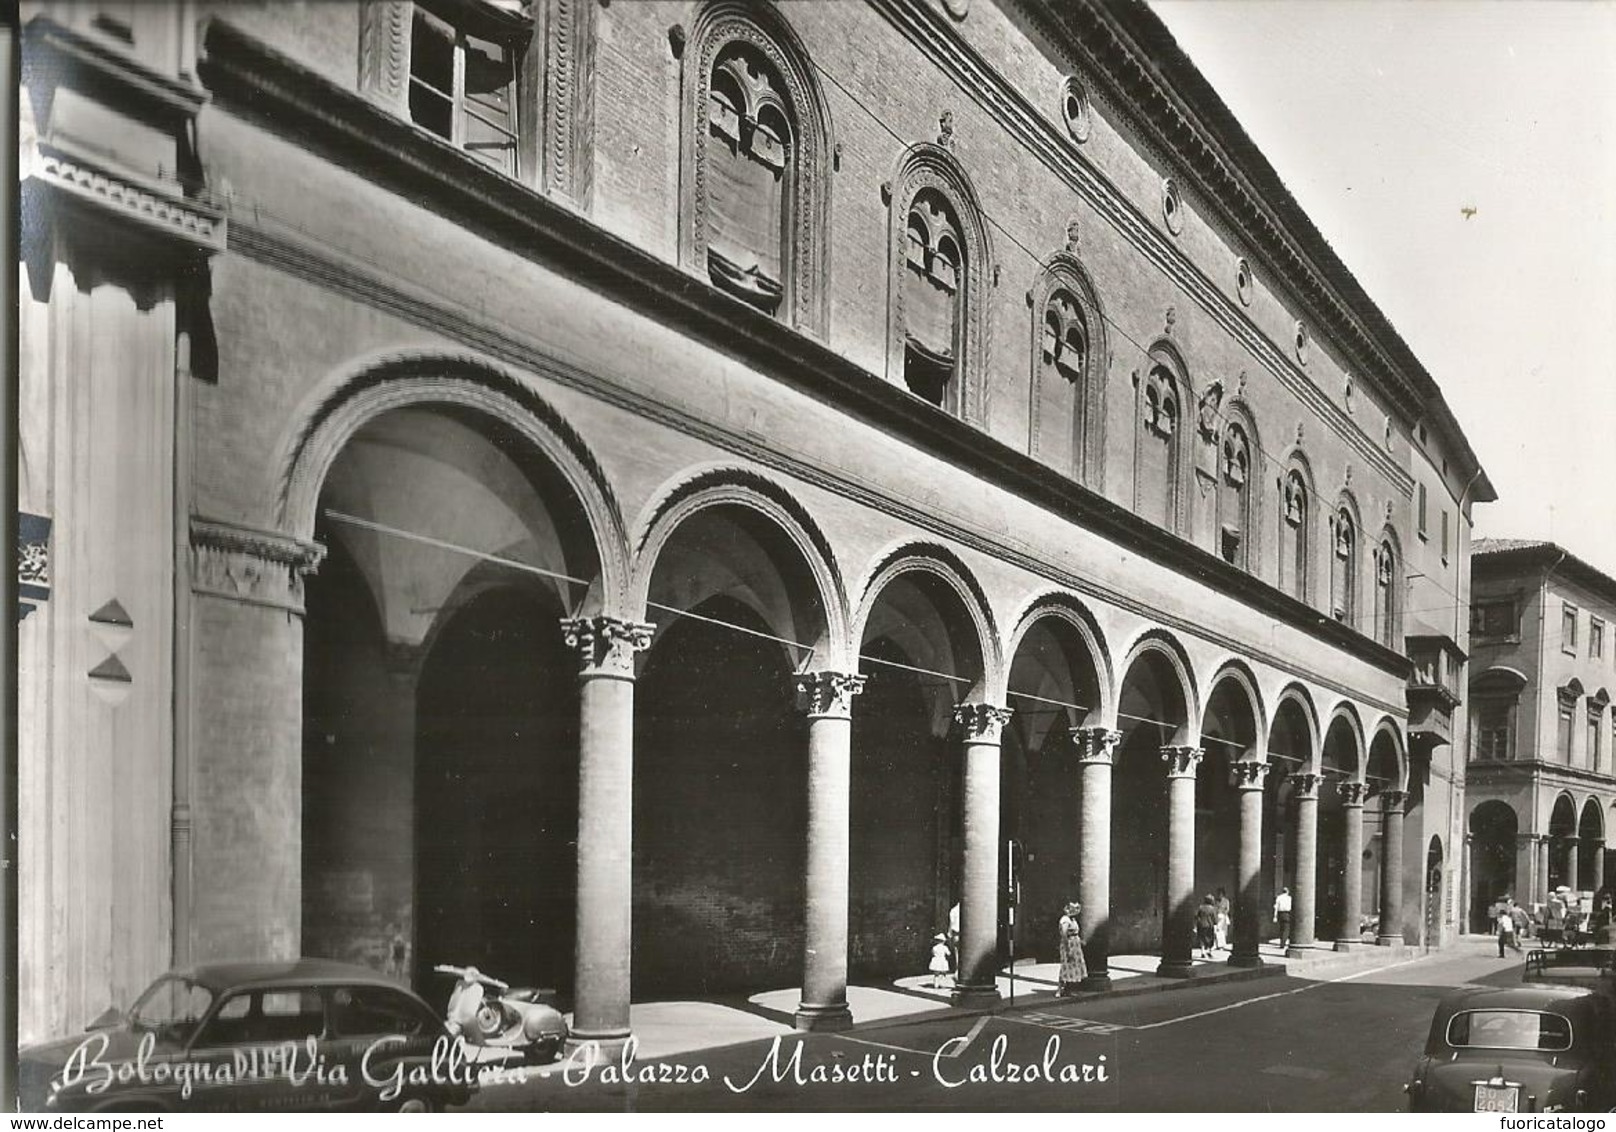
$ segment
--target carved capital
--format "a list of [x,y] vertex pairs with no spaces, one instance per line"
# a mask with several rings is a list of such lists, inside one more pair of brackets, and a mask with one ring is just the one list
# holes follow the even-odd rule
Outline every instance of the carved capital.
[[325,554],[324,546],[288,535],[193,517],[190,526],[192,592],[278,608],[301,615],[304,611],[304,576],[316,571]]
[[1380,796],[1383,812],[1401,814],[1409,796],[1407,792],[1390,790],[1382,792]]
[[1003,727],[1013,716],[1013,709],[982,703],[967,703],[954,706],[954,719],[962,727],[966,741],[998,742]]
[[605,616],[563,619],[561,625],[566,645],[578,653],[581,673],[632,678],[634,674],[634,654],[649,647],[654,626]]
[[1323,781],[1323,776],[1318,774],[1306,773],[1291,777],[1294,784],[1295,796],[1298,800],[1318,800],[1320,787]]
[[821,671],[799,675],[796,679],[799,707],[810,716],[845,718],[851,715],[852,697],[862,691],[867,678],[857,675],[828,671]]
[[1369,787],[1367,783],[1362,782],[1344,781],[1336,784],[1336,788],[1345,806],[1352,807],[1362,807],[1367,796]]
[[1252,761],[1239,761],[1230,765],[1230,784],[1241,790],[1261,790],[1270,767],[1268,763]]
[[1167,767],[1168,778],[1193,778],[1204,753],[1201,748],[1190,746],[1165,746],[1160,749],[1162,758]]
[[1120,731],[1102,727],[1072,728],[1071,735],[1078,747],[1080,764],[1094,763],[1110,764],[1113,760],[1115,748],[1122,735]]

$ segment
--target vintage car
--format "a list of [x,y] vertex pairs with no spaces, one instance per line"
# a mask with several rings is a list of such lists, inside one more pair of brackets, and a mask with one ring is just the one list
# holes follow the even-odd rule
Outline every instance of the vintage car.
[[1425,1050],[1406,1088],[1413,1112],[1514,1112],[1609,1111],[1616,1101],[1616,998],[1601,990],[1571,986],[1537,985],[1498,989],[1460,989],[1443,996],[1435,1011]]
[[398,983],[361,967],[317,958],[292,961],[217,963],[173,971],[156,979],[125,1014],[111,1009],[82,1034],[19,1050],[20,1105],[24,1111],[431,1111],[467,1102],[476,1086],[476,1074],[461,1061],[441,1019],[420,998]]
[[1527,952],[1523,978],[1523,983],[1574,986],[1616,992],[1616,949],[1605,947],[1536,949]]

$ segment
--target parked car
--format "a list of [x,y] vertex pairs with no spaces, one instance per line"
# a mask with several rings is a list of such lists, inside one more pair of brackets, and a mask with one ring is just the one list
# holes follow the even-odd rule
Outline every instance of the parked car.
[[1616,999],[1605,991],[1573,986],[1536,985],[1513,988],[1456,990],[1444,996],[1435,1010],[1425,1050],[1406,1089],[1414,1112],[1506,1112],[1606,1111],[1616,1105]]
[[361,967],[326,960],[302,959],[296,961],[219,963],[173,971],[156,979],[125,1014],[111,1009],[82,1034],[20,1049],[20,1101],[24,1111],[430,1111],[466,1102],[475,1088],[475,1073],[459,1060],[443,1022],[425,1002],[400,984]]
[[1616,949],[1602,947],[1537,949],[1527,952],[1522,983],[1574,986],[1616,993]]

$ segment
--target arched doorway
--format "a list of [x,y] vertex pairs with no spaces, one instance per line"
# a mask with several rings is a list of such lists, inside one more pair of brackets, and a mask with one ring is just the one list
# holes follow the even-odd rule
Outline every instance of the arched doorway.
[[557,622],[576,608],[600,566],[586,516],[562,475],[505,422],[463,406],[424,404],[382,412],[358,428],[331,463],[318,497],[315,535],[329,549],[330,567],[309,581],[305,633],[302,917],[305,952],[352,960],[409,980],[435,1001],[446,988],[429,972],[435,962],[472,963],[503,979],[570,989],[575,890],[577,719],[576,665],[568,658]]
[[981,681],[984,667],[982,645],[954,572],[940,573],[921,565],[888,574],[873,598],[861,632],[859,667],[868,682],[853,704],[849,930],[850,974],[855,979],[887,980],[925,970],[932,934],[948,930],[950,908],[961,901],[962,825],[962,759],[955,733],[954,710]]
[[796,707],[795,673],[825,632],[826,610],[813,572],[789,533],[761,509],[735,502],[714,502],[679,519],[658,550],[648,586],[649,616],[658,627],[636,687],[633,862],[633,987],[635,999],[761,991],[797,986],[802,978],[807,837],[807,720]]
[[[1080,781],[1077,744],[1071,732],[1098,709],[1103,692],[1091,648],[1072,620],[1060,614],[1044,614],[1033,621],[1020,638],[1009,670],[1008,701],[1016,712],[1002,733],[1000,838],[1009,851],[1000,857],[1001,887],[1007,902],[1017,895],[1014,958],[1059,961],[1058,923],[1065,903],[1078,899],[1080,855]],[[1015,888],[1011,886],[1011,857],[1015,860]],[[1008,906],[1000,917],[1003,924],[1010,924]]]
[[1165,915],[1181,910],[1166,908],[1168,858],[1167,777],[1162,749],[1188,742],[1190,711],[1185,683],[1168,647],[1152,645],[1138,652],[1119,683],[1118,730],[1122,733],[1116,749],[1112,791],[1112,854],[1109,955],[1161,953]]
[[1482,802],[1471,811],[1468,821],[1471,860],[1470,909],[1469,931],[1484,933],[1490,931],[1489,910],[1503,895],[1514,895],[1520,904],[1528,904],[1527,886],[1516,872],[1517,836],[1519,830],[1517,814],[1509,804],[1496,799]]

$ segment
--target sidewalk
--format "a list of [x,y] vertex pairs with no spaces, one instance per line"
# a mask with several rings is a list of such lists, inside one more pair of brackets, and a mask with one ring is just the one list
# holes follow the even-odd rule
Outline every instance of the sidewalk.
[[[1385,948],[1369,944],[1342,953],[1323,943],[1301,958],[1287,958],[1274,940],[1261,944],[1262,967],[1232,967],[1223,955],[1214,960],[1196,959],[1191,976],[1178,978],[1157,976],[1158,955],[1122,955],[1109,958],[1112,989],[1057,998],[1058,964],[1022,962],[999,973],[1000,1002],[988,1008],[955,1008],[949,1001],[951,987],[931,988],[929,974],[902,978],[888,986],[850,985],[846,995],[855,1020],[853,1034],[914,1022],[1002,1014],[1054,1004],[1093,1001],[1239,981],[1290,976],[1306,978],[1389,965],[1423,954],[1423,949],[1406,945]],[[794,1033],[793,1016],[800,999],[800,988],[780,988],[739,1000],[648,1002],[631,1006],[631,1026],[637,1040],[637,1057],[646,1061]]]

